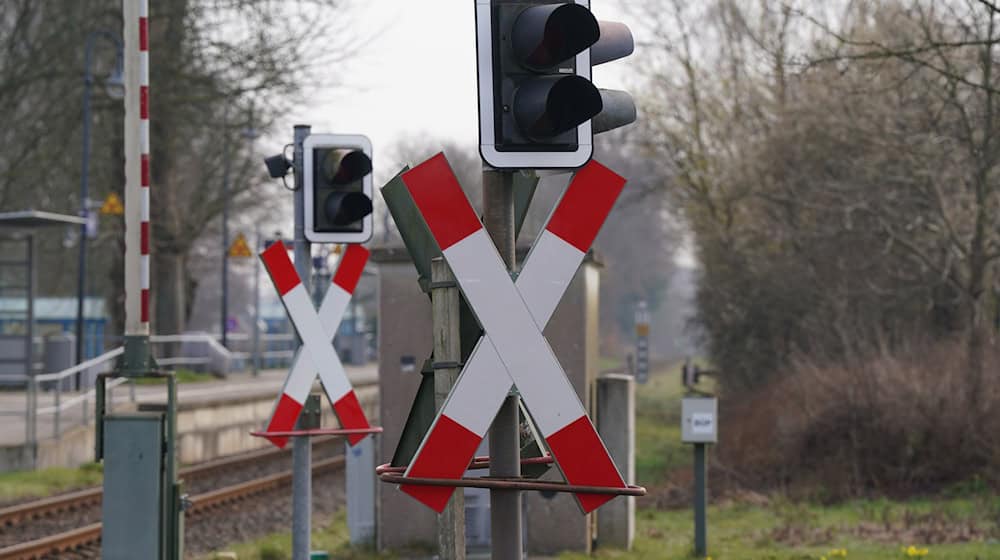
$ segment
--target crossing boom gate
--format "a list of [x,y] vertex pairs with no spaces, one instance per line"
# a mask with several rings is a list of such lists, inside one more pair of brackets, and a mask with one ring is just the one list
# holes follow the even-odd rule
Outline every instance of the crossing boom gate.
[[[452,270],[461,289],[484,332],[437,417],[402,476],[393,467],[380,467],[383,481],[400,483],[403,491],[440,513],[457,486],[501,487],[575,492],[583,513],[588,513],[619,494],[642,495],[646,490],[626,484],[602,442],[572,386],[541,333],[581,263],[626,181],[594,160],[578,171],[535,243],[516,281],[512,281],[497,251],[462,190],[443,154],[438,155],[402,175],[403,182]],[[462,479],[463,472],[475,465],[474,454],[512,386],[518,390],[567,484],[487,479]]]

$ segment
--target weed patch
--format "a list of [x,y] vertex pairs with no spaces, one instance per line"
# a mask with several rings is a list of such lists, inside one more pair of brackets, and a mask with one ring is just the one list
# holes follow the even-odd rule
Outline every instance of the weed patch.
[[27,471],[8,472],[0,474],[0,503],[12,503],[46,496],[101,484],[103,477],[103,470],[102,465],[95,463],[89,463],[76,469],[59,467]]

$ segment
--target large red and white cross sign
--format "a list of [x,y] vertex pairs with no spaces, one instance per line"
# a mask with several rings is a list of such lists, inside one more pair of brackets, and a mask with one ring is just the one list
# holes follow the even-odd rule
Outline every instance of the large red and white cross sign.
[[[442,153],[403,175],[403,179],[485,333],[476,346],[445,403],[406,471],[406,477],[453,479],[461,478],[511,387],[516,386],[560,470],[569,484],[621,488],[627,486],[600,438],[565,373],[541,333],[571,281],[623,187],[626,180],[594,160],[580,170],[557,205],[514,283]],[[454,487],[402,484],[402,490],[440,513],[445,507]],[[590,512],[615,496],[604,494],[576,494],[583,512]]]
[[[318,372],[325,392],[342,427],[348,429],[366,429],[370,426],[339,358],[331,343],[369,256],[369,252],[360,245],[349,245],[339,261],[337,269],[317,313],[308,293],[288,255],[283,243],[278,241],[259,254],[302,341],[302,346],[295,356],[287,379],[273,411],[265,433],[292,431]],[[285,447],[287,436],[267,436],[277,447]],[[366,434],[356,433],[347,436],[351,446],[363,439]]]

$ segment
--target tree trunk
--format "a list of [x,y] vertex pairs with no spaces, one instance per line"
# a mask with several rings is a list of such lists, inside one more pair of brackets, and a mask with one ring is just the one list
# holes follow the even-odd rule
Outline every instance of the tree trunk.
[[981,325],[973,325],[968,335],[967,344],[967,356],[968,378],[967,392],[969,405],[975,417],[978,413],[981,401],[980,394],[982,392],[984,363],[987,335]]
[[155,299],[155,334],[175,334],[184,332],[186,325],[186,260],[183,254],[161,252],[154,256],[153,277],[151,285]]

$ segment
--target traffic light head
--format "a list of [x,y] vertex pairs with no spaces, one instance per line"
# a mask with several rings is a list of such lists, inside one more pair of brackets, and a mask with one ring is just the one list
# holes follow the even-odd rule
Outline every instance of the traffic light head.
[[521,65],[543,73],[558,65],[569,61],[596,42],[599,37],[599,25],[589,9],[579,4],[571,3],[549,3],[527,7],[513,5],[506,10],[507,14],[515,14],[509,35],[510,46],[516,59]]
[[303,178],[305,207],[305,237],[314,243],[359,243],[369,240],[372,232],[372,149],[370,141],[366,137],[358,135],[312,134],[306,138],[303,144],[304,154]]
[[499,168],[570,168],[583,166],[592,154],[592,118],[607,130],[632,121],[635,117],[634,105],[627,93],[598,90],[590,81],[591,65],[627,56],[633,49],[632,35],[624,24],[597,21],[589,9],[589,0],[476,0],[481,153],[486,164]]

